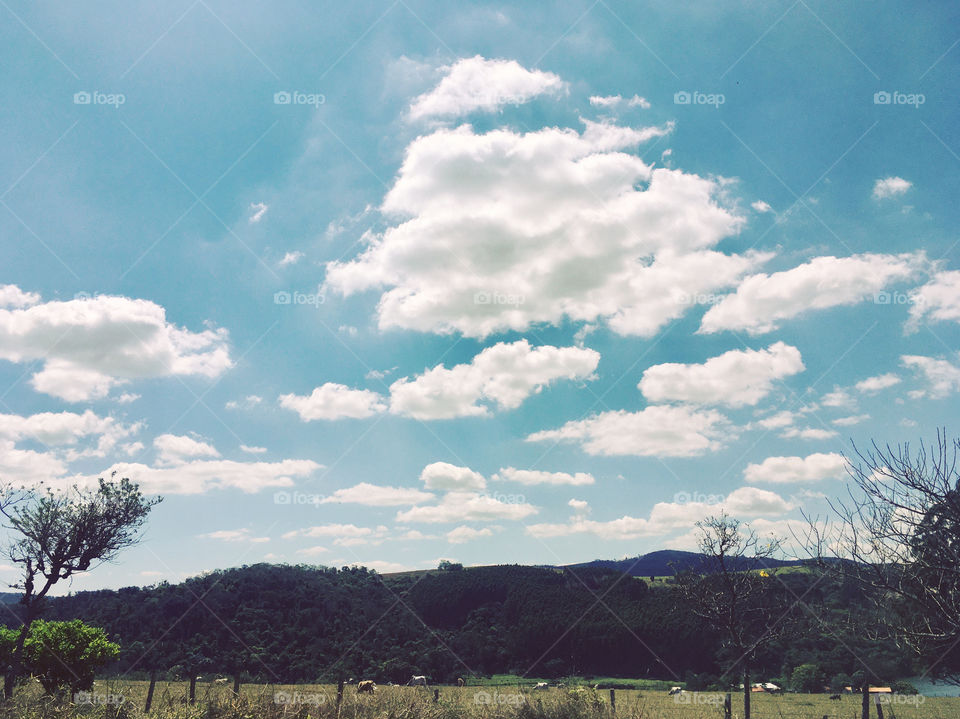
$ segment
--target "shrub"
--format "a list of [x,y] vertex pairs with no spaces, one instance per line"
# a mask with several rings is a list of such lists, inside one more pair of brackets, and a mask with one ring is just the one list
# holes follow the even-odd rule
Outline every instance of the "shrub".
[[801,664],[793,670],[790,684],[792,691],[804,693],[817,693],[821,691],[825,680],[818,664]]
[[[37,679],[48,693],[54,693],[64,688],[69,688],[71,694],[92,689],[96,670],[116,659],[120,646],[109,641],[105,632],[101,628],[88,626],[79,620],[65,621],[53,621],[35,620],[32,625],[24,646],[24,665],[27,671]],[[18,632],[14,630],[4,630],[0,636],[0,653],[8,653],[8,641],[15,643]]]
[[892,690],[895,694],[910,695],[916,695],[920,693],[915,686],[908,682],[903,680],[898,680],[891,685]]
[[837,693],[841,692],[848,686],[853,687],[854,683],[852,677],[848,674],[842,672],[835,675],[830,681],[829,685],[832,692]]

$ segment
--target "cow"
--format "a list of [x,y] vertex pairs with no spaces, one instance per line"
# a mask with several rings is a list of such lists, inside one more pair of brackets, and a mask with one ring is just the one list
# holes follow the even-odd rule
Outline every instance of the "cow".
[[357,693],[375,693],[376,685],[374,681],[370,680],[362,680],[357,683]]
[[830,700],[837,700],[837,701],[841,700],[841,695],[841,693],[834,694],[829,697]]
[[465,683],[464,679],[462,677],[458,677],[456,681],[458,687],[464,687]]
[[549,686],[547,682],[537,682],[533,688],[535,691],[542,690],[548,690]]
[[670,696],[681,694],[683,691],[682,687],[678,686],[673,686],[670,690],[668,694]]
[[229,680],[227,679],[229,678],[218,678],[214,680],[215,685],[216,684],[227,684]]
[[426,676],[422,675],[413,675],[406,685],[409,686],[420,686],[427,687],[427,681]]

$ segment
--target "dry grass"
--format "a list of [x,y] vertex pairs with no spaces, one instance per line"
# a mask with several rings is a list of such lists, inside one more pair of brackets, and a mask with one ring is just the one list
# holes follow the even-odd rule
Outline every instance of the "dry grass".
[[[148,716],[158,719],[614,719],[718,719],[723,716],[721,694],[691,693],[678,700],[661,691],[616,690],[616,712],[611,711],[609,691],[580,688],[538,691],[512,686],[490,687],[440,687],[440,701],[433,702],[433,689],[379,686],[375,695],[358,695],[354,687],[346,687],[341,707],[337,707],[335,685],[245,685],[237,698],[229,686],[206,683],[197,685],[197,703],[187,704],[187,684],[158,682],[150,715],[142,713],[148,683],[127,681],[98,681],[89,704],[77,705],[44,696],[37,686],[29,686],[20,691],[13,705],[0,709],[0,719],[132,719]],[[860,697],[848,696],[833,702],[825,695],[755,695],[752,700],[754,719],[857,719],[860,715]],[[960,698],[919,698],[913,703],[903,696],[884,706],[884,719],[960,719]],[[733,716],[742,716],[742,699],[733,695]],[[103,703],[121,697],[122,703]]]

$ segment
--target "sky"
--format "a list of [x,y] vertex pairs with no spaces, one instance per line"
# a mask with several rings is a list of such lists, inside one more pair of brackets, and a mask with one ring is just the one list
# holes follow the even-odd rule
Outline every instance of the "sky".
[[[695,521],[726,511],[760,533],[789,537],[846,491],[848,462],[871,443],[928,442],[942,426],[955,435],[960,373],[960,125],[956,100],[960,73],[960,8],[951,3],[724,2],[385,3],[105,2],[95,8],[2,0],[0,148],[0,480],[84,488],[115,471],[165,499],[151,513],[142,543],[58,591],[150,584],[256,562],[367,566],[383,572],[433,567],[439,562],[560,564],[696,547]],[[0,581],[14,581],[14,568],[0,562]]]

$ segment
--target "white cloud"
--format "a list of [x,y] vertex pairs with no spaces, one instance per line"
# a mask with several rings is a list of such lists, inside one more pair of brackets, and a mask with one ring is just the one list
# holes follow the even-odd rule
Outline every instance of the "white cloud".
[[265,203],[259,202],[255,203],[251,203],[249,208],[253,214],[248,218],[248,222],[251,224],[259,223],[269,208]]
[[481,474],[466,467],[458,466],[443,462],[435,462],[424,467],[419,478],[427,489],[451,491],[480,490],[486,488],[486,480]]
[[246,528],[235,530],[220,530],[204,534],[197,535],[198,538],[209,539],[231,542],[265,543],[270,541],[270,537],[257,537],[252,535],[251,530]]
[[403,523],[449,523],[459,521],[475,521],[520,520],[538,512],[537,508],[527,503],[511,503],[500,501],[493,497],[472,492],[453,491],[444,495],[438,504],[415,507],[397,514],[396,521]]
[[891,282],[908,278],[918,272],[927,261],[922,253],[905,255],[862,254],[843,258],[829,256],[817,257],[804,264],[782,272],[753,275],[744,279],[735,292],[711,307],[702,318],[700,333],[711,333],[726,330],[744,330],[753,335],[776,330],[781,321],[795,317],[811,310],[856,304],[879,292]]
[[469,125],[417,137],[408,148],[398,177],[384,200],[382,211],[397,222],[382,233],[368,233],[366,249],[352,261],[328,263],[324,289],[346,295],[372,290],[382,291],[377,310],[379,326],[438,332],[459,332],[475,338],[506,330],[524,331],[534,324],[606,320],[620,334],[649,336],[691,308],[690,298],[731,287],[770,255],[728,255],[711,249],[740,229],[745,220],[721,205],[721,182],[666,168],[654,168],[626,150],[670,131],[672,126],[637,129],[586,121],[584,132],[552,127],[524,134],[502,129],[478,134]]
[[756,404],[771,392],[775,381],[803,371],[804,367],[799,349],[778,341],[765,350],[732,350],[699,364],[666,363],[650,367],[644,373],[638,387],[649,400],[655,402],[675,401],[696,404],[717,404],[735,407]]
[[824,406],[834,408],[851,408],[856,406],[856,400],[847,390],[839,388],[835,386],[833,391],[823,395],[820,402]]
[[308,397],[291,394],[282,395],[278,398],[281,406],[297,412],[303,421],[324,420],[334,420],[342,418],[366,418],[386,410],[386,406],[381,395],[373,391],[352,389],[342,384],[327,383],[314,389]]
[[443,68],[446,74],[434,89],[416,98],[410,107],[409,116],[413,120],[435,117],[459,117],[476,111],[493,112],[508,104],[522,104],[541,94],[558,94],[566,91],[566,83],[552,73],[535,70],[528,70],[513,60],[486,59],[479,56],[461,59],[450,66]]
[[[216,489],[234,488],[247,493],[254,493],[266,488],[288,487],[294,485],[293,477],[307,477],[322,466],[310,460],[288,459],[276,462],[241,462],[222,460],[200,460],[168,466],[152,467],[137,463],[116,463],[98,476],[109,476],[114,472],[121,477],[126,477],[139,484],[145,493],[176,494],[201,494]],[[65,481],[92,485],[96,479],[88,476],[78,476]]]
[[316,538],[321,537],[333,537],[333,544],[340,546],[348,546],[375,545],[382,543],[387,533],[387,527],[379,526],[375,528],[361,527],[351,524],[327,524],[288,532],[283,535],[282,539],[292,539],[298,537]]
[[527,485],[547,484],[554,485],[567,485],[578,486],[595,484],[595,479],[592,474],[579,472],[575,474],[560,472],[552,472],[532,470],[523,470],[507,467],[499,470],[498,474],[494,475],[493,479],[516,482]]
[[267,449],[263,447],[256,446],[252,446],[241,444],[239,447],[242,452],[253,454],[259,454],[266,453]]
[[914,398],[927,397],[937,399],[946,397],[960,389],[960,367],[945,359],[912,355],[903,355],[901,359],[901,364],[920,373],[928,383],[928,389],[911,392],[910,396]]
[[7,480],[30,485],[60,477],[68,470],[64,461],[51,453],[16,448],[13,441],[0,438],[0,476]]
[[651,406],[637,412],[610,411],[582,420],[568,422],[559,429],[538,432],[528,436],[527,441],[574,441],[580,443],[587,453],[595,455],[625,455],[671,457],[695,456],[721,448],[723,440],[734,437],[734,429],[723,415],[713,410],[699,410],[684,406]]
[[947,321],[960,322],[960,271],[955,270],[936,273],[929,282],[911,294],[913,301],[910,308],[910,320],[908,324],[908,329],[916,329],[919,322],[925,319],[936,321]]
[[762,214],[765,213],[769,213],[773,211],[771,206],[767,202],[760,200],[758,200],[751,203],[751,208],[755,211]]
[[21,290],[17,285],[0,285],[0,308],[25,308],[36,304],[40,302],[41,296],[37,293],[28,292]]
[[792,427],[786,429],[779,435],[784,438],[795,438],[809,440],[823,440],[838,436],[836,431],[820,428],[804,428]]
[[483,350],[468,364],[461,364],[449,369],[439,365],[412,379],[402,377],[390,386],[391,412],[425,420],[470,416],[487,416],[490,408],[477,403],[484,401],[495,403],[499,409],[515,409],[530,395],[559,379],[589,379],[596,368],[600,358],[599,353],[589,349],[574,347],[561,348],[549,346],[532,347],[525,339],[512,343],[499,343]]
[[757,421],[756,424],[761,427],[769,430],[778,429],[792,425],[795,420],[795,414],[790,411],[784,410]]
[[839,453],[816,453],[805,457],[793,456],[784,456],[768,457],[759,464],[749,464],[744,471],[744,478],[746,482],[792,483],[821,481],[828,479],[842,479],[846,477],[847,460]]
[[590,105],[608,109],[613,109],[625,103],[629,107],[639,107],[642,109],[648,109],[652,106],[645,98],[635,95],[627,100],[620,95],[614,95],[612,96],[591,96],[589,99]]
[[831,424],[838,426],[851,426],[859,424],[870,419],[870,415],[866,414],[861,414],[859,415],[854,415],[838,418],[831,421]]
[[124,393],[112,399],[119,404],[128,404],[140,399],[141,395],[132,393]]
[[573,512],[578,515],[589,513],[590,509],[588,502],[584,500],[570,499],[567,504],[575,511]]
[[423,540],[436,539],[436,535],[430,535],[420,532],[419,530],[411,529],[397,536],[397,539],[409,541],[419,541]]
[[233,410],[246,409],[251,409],[261,404],[262,402],[262,397],[255,395],[249,395],[241,400],[232,400],[225,403],[225,408]]
[[476,529],[465,525],[462,525],[446,533],[447,541],[453,544],[459,544],[468,542],[483,537],[488,537],[493,535],[493,530],[489,528]]
[[199,457],[220,457],[219,453],[214,447],[207,443],[199,441],[187,436],[180,436],[169,434],[165,434],[155,437],[153,445],[157,452],[157,464],[170,465],[180,464]]
[[716,502],[656,503],[652,509],[648,518],[639,518],[626,515],[618,519],[606,521],[589,520],[580,511],[566,523],[529,525],[526,531],[533,536],[542,538],[588,534],[607,540],[630,540],[645,536],[660,536],[692,525],[708,516],[726,512],[736,517],[756,517],[760,515],[779,516],[792,509],[792,505],[774,492],[751,487],[744,487],[736,490],[722,501]]
[[35,390],[72,402],[104,398],[113,387],[133,379],[184,375],[217,376],[231,366],[225,330],[208,329],[195,333],[168,323],[164,308],[150,301],[111,296],[98,296],[93,298],[39,303],[12,309],[0,309],[0,359],[18,363],[42,361],[45,366],[30,379]]
[[287,251],[278,264],[282,267],[289,266],[297,263],[305,257],[304,253],[300,251]]
[[382,486],[364,482],[353,486],[339,489],[323,499],[319,503],[348,503],[369,506],[403,506],[416,504],[434,499],[434,495],[417,489]]
[[875,393],[887,388],[891,387],[901,382],[901,378],[892,373],[888,373],[881,375],[873,376],[856,383],[854,388],[861,393]]
[[315,546],[304,548],[297,550],[297,554],[305,556],[312,557],[319,556],[330,551],[325,547],[317,545]]
[[875,180],[872,196],[876,199],[883,199],[902,195],[912,187],[912,183],[902,178],[895,176]]

